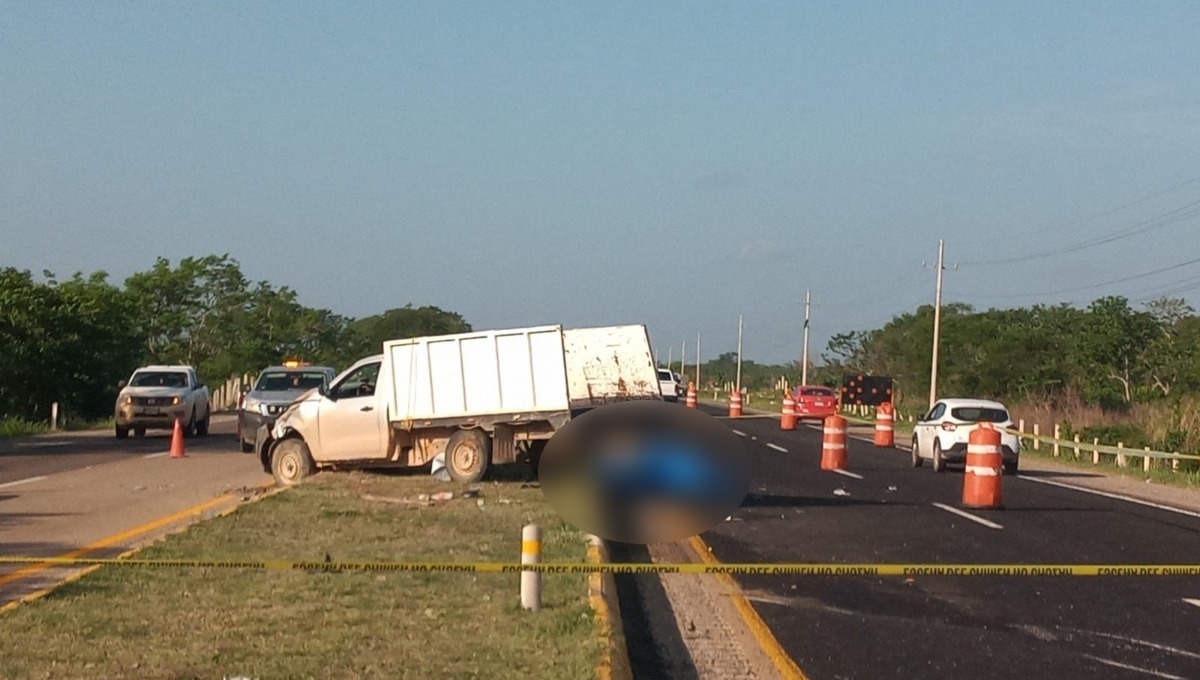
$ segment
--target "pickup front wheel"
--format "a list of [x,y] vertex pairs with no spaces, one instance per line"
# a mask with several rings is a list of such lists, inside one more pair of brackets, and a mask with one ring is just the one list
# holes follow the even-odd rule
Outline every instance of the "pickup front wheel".
[[209,430],[211,415],[210,411],[205,414],[204,419],[196,423],[196,433],[200,436],[206,436],[209,434]]
[[315,473],[315,466],[309,450],[304,441],[298,438],[290,438],[279,442],[272,453],[271,460],[272,473],[278,486],[290,487],[300,483],[303,479]]
[[482,480],[490,463],[491,449],[491,440],[485,432],[479,429],[471,429],[456,431],[450,438],[446,447],[445,460],[448,472],[453,480],[459,483],[474,483]]

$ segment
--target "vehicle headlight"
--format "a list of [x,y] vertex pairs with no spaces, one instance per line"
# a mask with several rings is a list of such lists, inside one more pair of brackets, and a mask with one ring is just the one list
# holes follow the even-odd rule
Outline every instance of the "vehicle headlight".
[[269,415],[269,405],[266,403],[258,403],[256,409],[261,415],[265,416]]
[[181,401],[180,397],[176,396],[172,398],[172,405],[178,405]]
[[121,398],[121,403],[125,405],[131,405],[133,402],[133,397],[126,395]]

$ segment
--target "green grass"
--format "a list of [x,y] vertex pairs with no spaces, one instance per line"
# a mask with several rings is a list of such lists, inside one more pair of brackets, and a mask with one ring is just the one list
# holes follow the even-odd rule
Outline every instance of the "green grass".
[[[592,677],[599,658],[598,628],[588,604],[585,575],[544,575],[542,612],[532,613],[519,609],[518,574],[424,573],[313,573],[278,571],[105,567],[49,595],[0,616],[0,677],[211,678],[229,677],[448,678],[508,678],[525,680]],[[457,498],[460,486],[432,481],[428,476],[394,476],[359,473],[321,473],[303,485],[202,524],[143,551],[138,558],[217,559],[365,560],[470,562],[519,560],[521,527],[531,520],[543,526],[543,560],[583,562],[586,552],[585,537],[556,518],[537,488],[523,488],[519,482],[483,483],[481,509],[475,499]],[[398,498],[445,490],[456,491],[456,499],[429,507],[370,500],[363,496]]]
[[[36,422],[13,418],[0,419],[0,437],[11,437],[36,435],[50,432],[49,424],[45,422]],[[112,418],[96,420],[69,420],[60,427],[60,431],[76,431],[111,428],[113,424]]]

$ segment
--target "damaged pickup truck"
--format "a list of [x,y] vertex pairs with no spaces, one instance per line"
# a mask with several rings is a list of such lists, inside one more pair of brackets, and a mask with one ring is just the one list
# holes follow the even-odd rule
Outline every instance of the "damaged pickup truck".
[[557,430],[583,411],[608,403],[637,399],[662,399],[646,327],[642,324],[610,327],[572,329],[550,326],[473,332],[384,342],[383,353],[360,360],[323,387],[285,409],[272,426],[259,428],[255,448],[264,468],[283,486],[294,485],[320,469],[404,467],[421,466],[443,456],[448,475],[457,482],[476,482],[483,478],[492,463],[515,463],[522,447],[534,466],[546,442]]

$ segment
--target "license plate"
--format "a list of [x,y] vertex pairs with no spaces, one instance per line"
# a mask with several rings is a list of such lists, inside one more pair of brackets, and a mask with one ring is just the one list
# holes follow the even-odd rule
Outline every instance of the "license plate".
[[160,409],[144,409],[140,411],[140,415],[149,416],[158,416],[162,414]]

